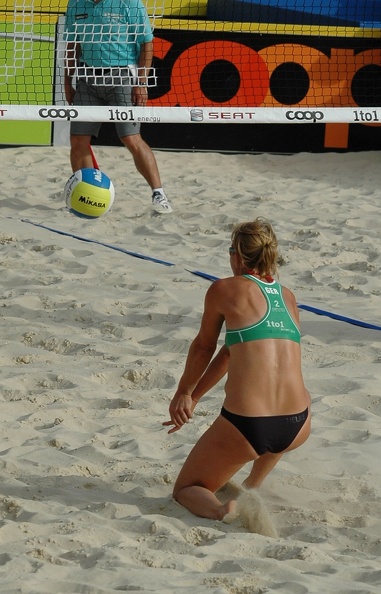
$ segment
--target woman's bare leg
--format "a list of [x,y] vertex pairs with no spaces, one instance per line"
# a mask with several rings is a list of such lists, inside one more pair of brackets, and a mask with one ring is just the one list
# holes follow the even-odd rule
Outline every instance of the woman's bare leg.
[[262,455],[255,460],[251,471],[249,475],[243,483],[244,487],[249,489],[254,488],[258,488],[262,483],[266,477],[272,470],[283,456],[283,454],[297,448],[305,442],[309,436],[311,431],[311,415],[309,414],[307,419],[299,433],[289,447],[283,452],[274,454],[269,452]]
[[215,495],[216,491],[222,486],[246,463],[256,457],[254,450],[238,430],[223,417],[219,416],[210,428],[204,433],[191,451],[182,468],[174,486],[173,497],[195,515],[212,519],[222,519],[226,514],[234,511],[235,503],[234,498],[223,505]]
[[283,455],[283,453],[278,454],[274,454],[267,452],[259,457],[254,461],[252,469],[249,475],[243,482],[243,486],[248,489],[257,488],[261,485],[263,481],[279,461]]
[[195,486],[182,488],[177,494],[176,499],[180,504],[186,508],[192,513],[199,516],[217,520],[222,520],[226,515],[235,511],[235,500],[230,500],[223,505],[211,491],[203,487]]

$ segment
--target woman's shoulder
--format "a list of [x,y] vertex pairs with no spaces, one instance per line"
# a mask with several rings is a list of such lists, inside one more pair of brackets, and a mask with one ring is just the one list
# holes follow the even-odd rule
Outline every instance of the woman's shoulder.
[[291,289],[281,284],[280,284],[283,296],[295,300],[295,296]]
[[212,284],[209,288],[207,293],[211,298],[220,299],[226,300],[231,298],[232,296],[236,296],[242,292],[246,292],[245,289],[245,285],[248,281],[242,276],[229,276],[231,277],[222,278],[215,281]]
[[298,311],[296,298],[293,292],[288,288],[282,285],[281,284],[283,298],[286,305],[289,309],[290,311],[292,310],[296,312]]
[[218,289],[219,290],[228,289],[229,287],[236,286],[242,281],[243,277],[241,276],[235,276],[231,276],[217,279],[213,282],[210,288],[214,287]]

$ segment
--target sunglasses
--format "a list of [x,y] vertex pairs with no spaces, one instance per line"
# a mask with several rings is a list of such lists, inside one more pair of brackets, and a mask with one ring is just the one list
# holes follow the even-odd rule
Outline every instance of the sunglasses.
[[229,254],[231,255],[235,253],[237,253],[235,249],[231,246],[229,248]]

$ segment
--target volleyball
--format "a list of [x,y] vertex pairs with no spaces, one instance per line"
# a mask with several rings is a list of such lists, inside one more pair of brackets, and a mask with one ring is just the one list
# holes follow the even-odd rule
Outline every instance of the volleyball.
[[68,180],[65,186],[64,193],[66,204],[71,213],[79,217],[91,219],[97,218],[107,213],[111,208],[114,202],[115,190],[112,182],[108,176],[98,169],[86,168],[74,172]]

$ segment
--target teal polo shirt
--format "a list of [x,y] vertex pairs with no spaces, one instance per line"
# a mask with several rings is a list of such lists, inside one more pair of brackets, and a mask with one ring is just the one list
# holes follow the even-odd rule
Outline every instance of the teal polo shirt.
[[89,66],[98,67],[112,67],[132,65],[137,65],[139,56],[141,44],[152,41],[153,35],[146,9],[141,0],[100,0],[97,4],[92,0],[69,0],[66,14],[65,29],[67,42],[79,43],[81,47],[81,54],[80,61]]

